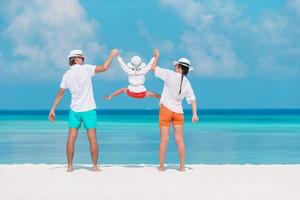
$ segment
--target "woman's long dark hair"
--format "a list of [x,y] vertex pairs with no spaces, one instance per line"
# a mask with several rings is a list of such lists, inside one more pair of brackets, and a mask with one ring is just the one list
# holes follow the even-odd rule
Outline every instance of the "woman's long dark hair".
[[180,85],[179,96],[181,94],[182,84],[184,75],[185,76],[187,76],[189,69],[189,67],[179,64],[178,67],[180,67],[182,69],[182,73]]

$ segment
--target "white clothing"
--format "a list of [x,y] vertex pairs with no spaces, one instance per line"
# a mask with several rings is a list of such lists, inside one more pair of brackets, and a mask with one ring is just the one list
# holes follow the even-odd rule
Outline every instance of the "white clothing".
[[151,68],[151,66],[154,60],[154,58],[151,59],[147,66],[146,67],[145,63],[141,63],[140,67],[139,68],[135,68],[131,63],[129,63],[126,65],[122,58],[118,56],[118,58],[117,59],[120,65],[124,72],[126,72],[128,75],[128,79],[129,85],[128,87],[129,91],[136,93],[144,92],[147,91],[147,90],[143,84],[144,84],[145,80],[145,75]]
[[180,85],[182,74],[177,72],[166,69],[161,68],[156,66],[155,71],[155,76],[159,78],[164,81],[164,86],[160,101],[160,104],[162,104],[170,110],[177,113],[183,113],[182,101],[185,97],[189,105],[192,101],[196,100],[193,90],[189,81],[185,75],[183,78],[181,90],[181,94],[179,96],[180,86]]
[[69,89],[69,90],[71,94],[71,103],[70,107],[73,111],[78,112],[83,112],[88,111],[94,109],[96,109],[96,106],[93,93],[93,89],[91,77],[95,76],[95,70],[96,66],[94,65],[82,64],[84,65],[75,64],[77,65],[72,65],[68,71],[64,74],[61,82],[60,87],[64,89]]

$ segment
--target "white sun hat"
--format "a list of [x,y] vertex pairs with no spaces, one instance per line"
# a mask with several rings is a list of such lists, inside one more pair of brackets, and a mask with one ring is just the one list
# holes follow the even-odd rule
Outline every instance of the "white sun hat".
[[83,54],[82,50],[76,49],[72,50],[69,52],[68,58],[75,57],[80,57],[85,58],[85,56]]
[[173,65],[174,67],[178,64],[185,66],[189,68],[189,71],[192,71],[193,69],[194,68],[190,66],[190,61],[186,58],[181,58],[177,61],[173,61]]
[[141,64],[142,61],[140,57],[138,56],[134,56],[131,58],[131,62],[133,65],[137,65]]

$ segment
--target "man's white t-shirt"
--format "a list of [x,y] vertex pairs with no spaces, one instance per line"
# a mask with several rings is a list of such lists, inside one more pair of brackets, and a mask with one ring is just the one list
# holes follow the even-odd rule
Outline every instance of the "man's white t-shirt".
[[86,64],[80,65],[77,64],[75,65],[70,66],[70,68],[63,76],[60,86],[63,89],[69,89],[69,90],[71,94],[71,103],[70,107],[73,111],[78,112],[83,112],[91,110],[96,109],[96,106],[93,93],[93,89],[92,82],[91,78],[95,75],[95,70],[96,66],[94,65],[90,65]]
[[185,97],[189,105],[192,101],[196,100],[193,90],[190,83],[188,79],[184,76],[181,89],[181,93],[179,96],[180,85],[182,74],[177,72],[166,69],[161,68],[156,66],[155,71],[155,76],[159,78],[164,81],[164,86],[160,101],[160,104],[162,104],[170,110],[177,113],[183,113],[182,101]]

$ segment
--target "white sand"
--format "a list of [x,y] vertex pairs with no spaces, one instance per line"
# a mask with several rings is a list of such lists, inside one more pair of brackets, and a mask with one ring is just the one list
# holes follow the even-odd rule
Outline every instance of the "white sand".
[[108,200],[112,199],[119,200],[165,200],[175,200],[179,199],[188,200],[260,200],[300,200],[300,165],[190,165],[185,172],[179,172],[173,167],[169,167],[166,171],[162,173],[152,166],[103,166],[101,172],[91,172],[89,166],[77,165],[75,171],[71,173],[66,173],[64,165],[0,165],[0,200],[22,200],[26,199],[31,200],[58,200],[62,199],[67,200],[82,200],[97,199]]

